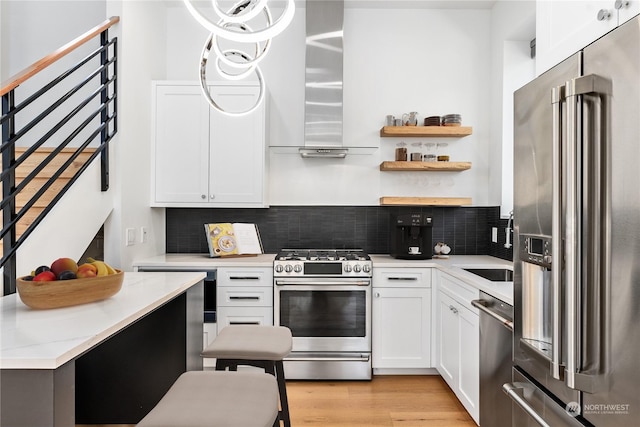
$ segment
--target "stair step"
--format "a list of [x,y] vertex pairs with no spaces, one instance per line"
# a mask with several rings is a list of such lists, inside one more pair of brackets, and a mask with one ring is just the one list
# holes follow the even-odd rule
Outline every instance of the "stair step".
[[[87,148],[81,153],[51,186],[35,203],[27,212],[16,225],[16,238],[20,237],[38,216],[69,181],[95,151],[95,148]],[[62,150],[16,197],[16,208],[20,209],[28,202],[43,185],[75,151],[74,147]],[[53,151],[53,148],[40,148],[16,169],[16,184],[20,182]],[[16,146],[16,159],[25,152],[26,148]],[[0,238],[0,253],[2,253],[3,243]],[[0,210],[0,222],[3,214]]]

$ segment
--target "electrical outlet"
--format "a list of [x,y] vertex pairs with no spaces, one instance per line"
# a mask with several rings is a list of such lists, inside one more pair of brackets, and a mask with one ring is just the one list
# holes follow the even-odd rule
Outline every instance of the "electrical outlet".
[[498,239],[498,231],[497,227],[492,227],[492,235],[491,240],[493,243],[497,243]]
[[126,246],[131,246],[135,244],[136,236],[136,232],[135,228],[127,228],[126,231]]
[[148,233],[147,228],[143,226],[143,227],[140,228],[140,242],[142,243],[146,243],[148,238]]

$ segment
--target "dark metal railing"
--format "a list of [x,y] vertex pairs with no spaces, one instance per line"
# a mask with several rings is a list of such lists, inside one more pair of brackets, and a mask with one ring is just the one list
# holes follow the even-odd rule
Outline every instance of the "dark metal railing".
[[[0,206],[2,225],[0,236],[3,245],[0,265],[3,269],[4,295],[14,293],[16,280],[16,256],[17,250],[96,157],[100,156],[101,174],[101,192],[109,189],[109,171],[108,144],[117,131],[117,38],[109,39],[107,30],[119,21],[119,17],[112,17],[24,70],[2,84],[0,91],[2,98],[2,141],[0,147],[2,166],[0,174],[3,196]],[[37,74],[71,52],[99,37],[100,46],[69,68],[31,93],[16,93]],[[70,179],[59,189],[54,186],[61,177],[71,173]],[[34,156],[45,151],[47,155],[43,160],[32,166]],[[27,168],[26,175],[17,177],[18,167]],[[54,94],[55,90],[65,91],[62,97]],[[25,230],[21,233],[16,232],[19,225]],[[17,146],[22,152],[16,158]],[[36,206],[43,206],[41,211],[36,211]],[[18,204],[19,196],[25,201]]]

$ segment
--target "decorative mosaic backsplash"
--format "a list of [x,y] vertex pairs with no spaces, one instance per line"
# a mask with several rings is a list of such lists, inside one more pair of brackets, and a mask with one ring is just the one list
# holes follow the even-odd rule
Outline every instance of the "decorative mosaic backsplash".
[[[433,246],[437,242],[445,242],[452,248],[451,254],[466,255],[492,255],[511,260],[511,251],[504,248],[506,220],[500,220],[498,207],[389,207],[367,206],[360,207],[336,206],[277,206],[263,209],[236,209],[166,208],[166,253],[208,253],[203,224],[218,222],[244,222],[257,224],[260,231],[265,253],[275,253],[284,248],[361,248],[372,254],[384,254],[389,252],[390,222],[393,215],[412,213],[423,213],[433,217]],[[497,243],[491,243],[491,227],[500,226]]]

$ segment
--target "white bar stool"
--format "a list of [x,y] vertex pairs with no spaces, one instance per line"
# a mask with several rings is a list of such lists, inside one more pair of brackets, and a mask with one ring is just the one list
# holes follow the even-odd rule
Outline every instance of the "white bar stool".
[[272,427],[278,425],[278,391],[277,382],[272,375],[258,372],[224,372],[190,371],[181,375],[159,402],[136,426],[141,427]]
[[283,364],[283,359],[292,351],[292,335],[289,328],[278,326],[252,325],[230,325],[223,328],[211,344],[202,352],[202,356],[208,358],[216,358],[216,370],[221,371],[225,370],[236,371],[239,364],[261,368],[276,377],[279,391],[280,406],[279,419],[284,422],[284,427],[291,427]]

